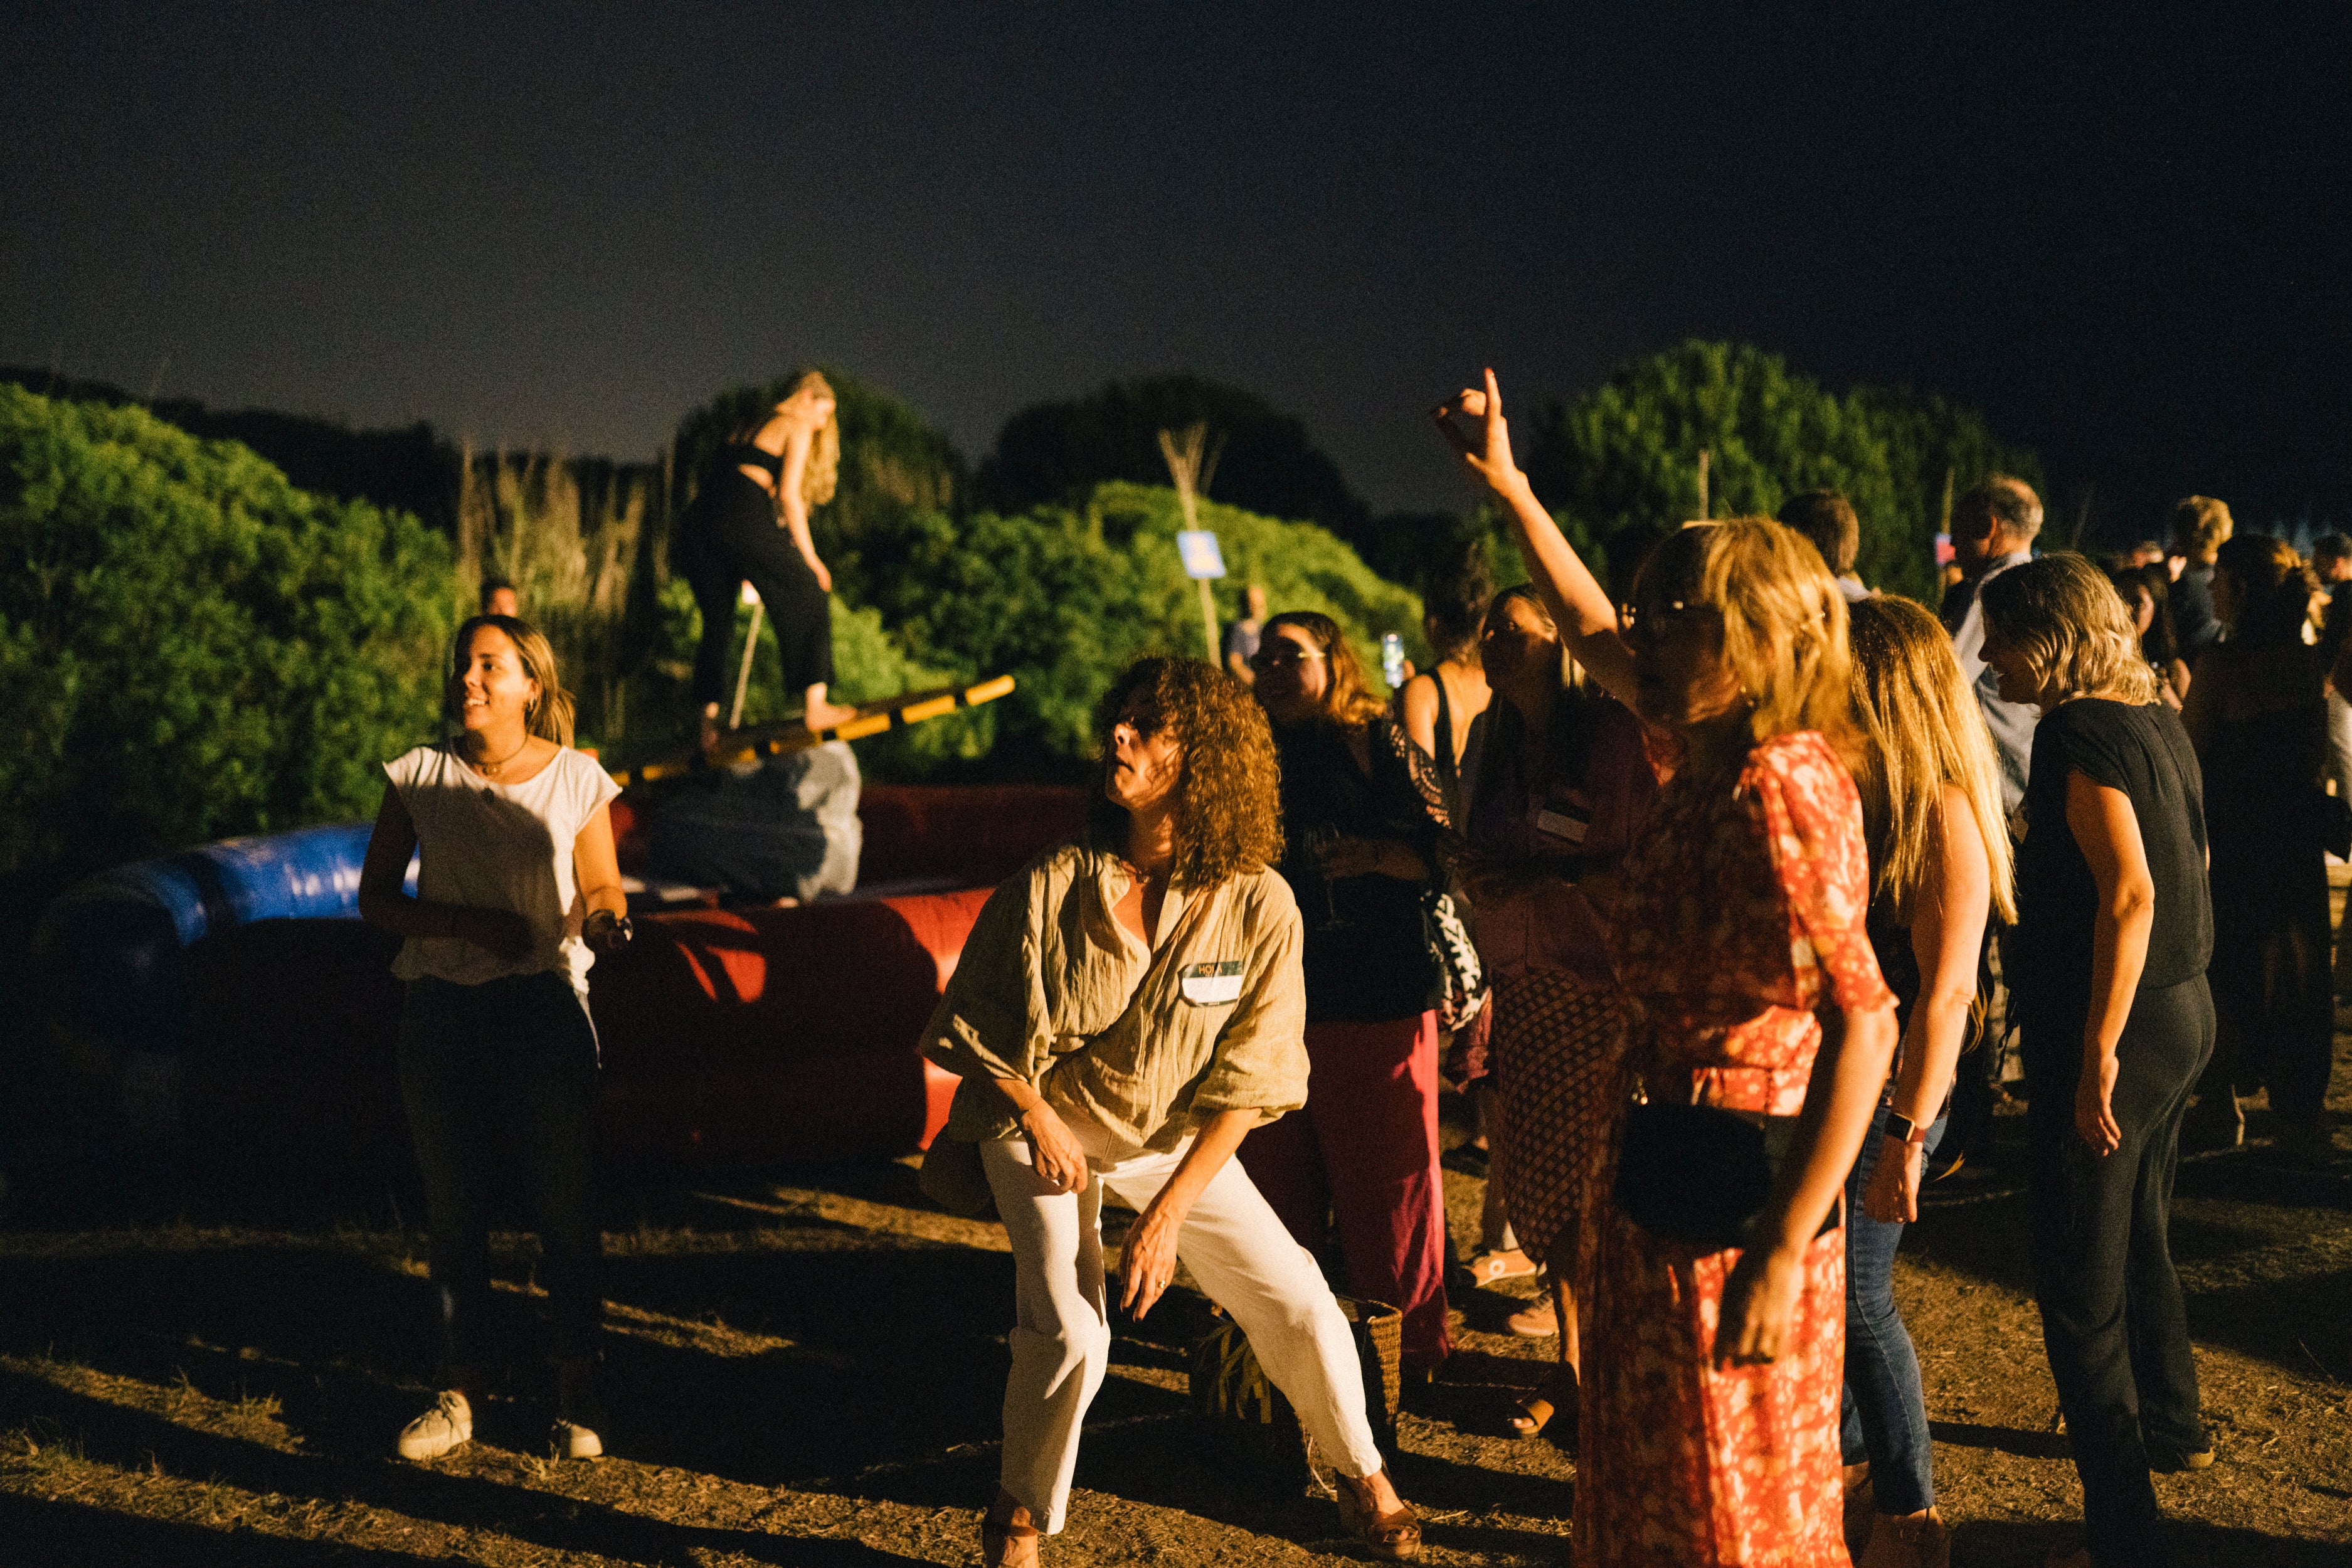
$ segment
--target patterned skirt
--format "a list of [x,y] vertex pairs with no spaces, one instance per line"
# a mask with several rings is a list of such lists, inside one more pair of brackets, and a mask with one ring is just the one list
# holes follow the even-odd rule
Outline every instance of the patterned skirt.
[[1497,980],[1494,986],[1493,1066],[1490,1135],[1499,1140],[1507,1212],[1513,1230],[1528,1256],[1560,1269],[1572,1266],[1614,1100],[1626,1042],[1623,1008],[1613,990],[1591,985],[1562,971],[1533,970]]

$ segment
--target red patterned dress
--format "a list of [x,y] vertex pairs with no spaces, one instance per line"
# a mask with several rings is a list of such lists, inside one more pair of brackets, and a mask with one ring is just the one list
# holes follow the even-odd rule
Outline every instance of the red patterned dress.
[[[1738,1251],[1706,1252],[1650,1236],[1605,1202],[1590,1227],[1574,1545],[1579,1568],[1642,1564],[1845,1565],[1838,1426],[1843,1351],[1844,1237],[1833,1230],[1811,1244],[1804,1292],[1782,1357],[1768,1366],[1716,1368],[1712,1353],[1723,1292]],[[1848,1013],[1892,1005],[1864,932],[1869,874],[1858,797],[1848,771],[1821,736],[1810,731],[1765,740],[1752,750],[1734,788],[1679,775],[1662,790],[1631,862],[1614,930],[1620,979],[1638,1016],[1627,1065],[1654,1094],[1695,1090],[1707,1104],[1784,1115],[1801,1110],[1821,1034],[1813,1011],[1825,988]],[[1614,1180],[1613,1147],[1601,1181]]]

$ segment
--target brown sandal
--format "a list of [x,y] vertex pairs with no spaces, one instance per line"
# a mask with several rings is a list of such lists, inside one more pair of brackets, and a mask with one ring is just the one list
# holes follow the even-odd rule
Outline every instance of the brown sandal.
[[1360,1502],[1351,1486],[1344,1479],[1336,1486],[1343,1531],[1379,1558],[1389,1561],[1407,1561],[1416,1557],[1422,1546],[1421,1529],[1416,1510],[1409,1504],[1402,1504],[1391,1513],[1375,1516],[1367,1504]]
[[[1042,1533],[1032,1525],[1015,1525],[1009,1519],[999,1519],[997,1506],[992,1506],[982,1517],[981,1531],[984,1568],[1037,1568],[1041,1563]],[[1016,1503],[1013,1508],[1025,1514],[1026,1508]]]

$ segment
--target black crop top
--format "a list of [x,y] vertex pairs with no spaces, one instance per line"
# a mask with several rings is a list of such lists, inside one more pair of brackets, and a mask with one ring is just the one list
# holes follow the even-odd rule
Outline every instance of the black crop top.
[[729,443],[721,447],[717,456],[718,465],[723,469],[730,470],[740,466],[754,466],[766,470],[772,479],[781,479],[783,458],[780,454],[772,454],[750,443]]

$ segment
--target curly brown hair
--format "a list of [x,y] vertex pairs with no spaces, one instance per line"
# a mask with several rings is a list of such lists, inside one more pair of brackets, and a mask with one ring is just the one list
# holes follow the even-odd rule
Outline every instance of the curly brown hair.
[[1338,623],[1331,616],[1314,611],[1286,611],[1267,619],[1261,628],[1261,647],[1266,645],[1279,627],[1295,626],[1306,633],[1316,647],[1327,656],[1329,681],[1319,706],[1325,719],[1351,731],[1369,723],[1387,710],[1384,703],[1371,693],[1365,671]]
[[1098,755],[1088,821],[1098,843],[1124,846],[1129,813],[1107,795],[1111,730],[1132,703],[1144,733],[1173,732],[1182,754],[1174,821],[1175,856],[1172,883],[1206,888],[1239,874],[1260,872],[1280,861],[1283,847],[1276,753],[1268,721],[1248,688],[1232,675],[1202,660],[1150,656],[1132,664],[1113,682],[1096,710]]

